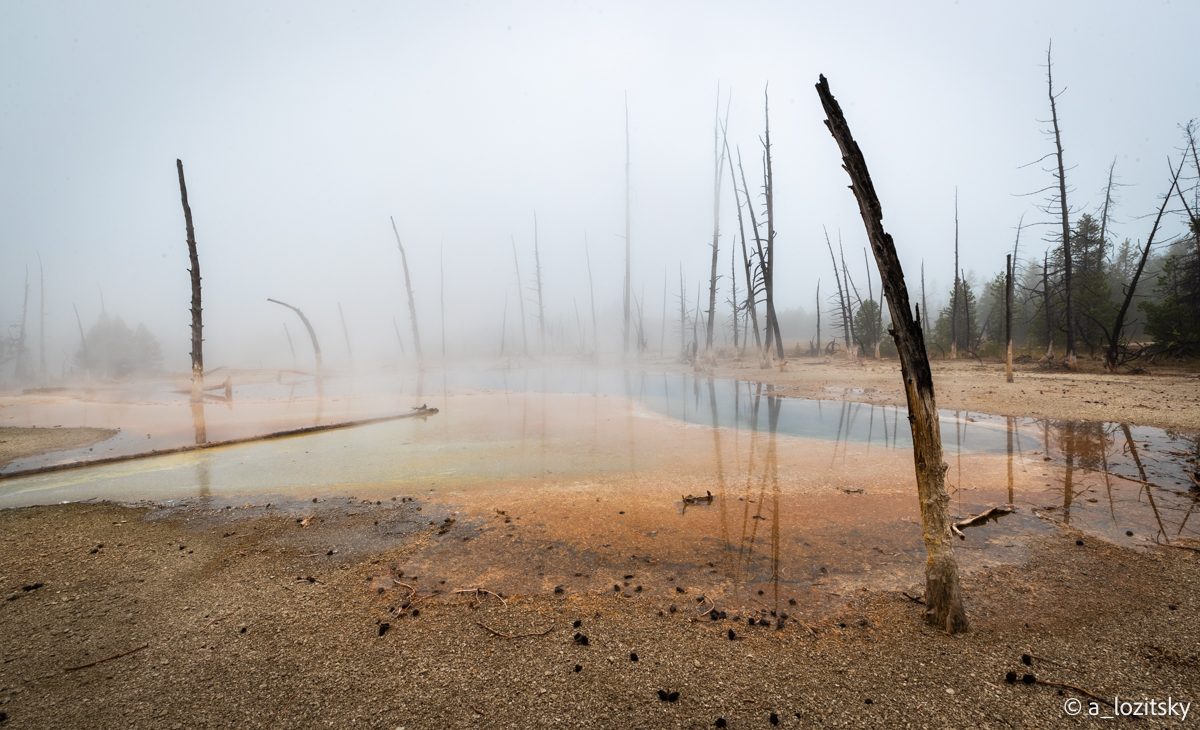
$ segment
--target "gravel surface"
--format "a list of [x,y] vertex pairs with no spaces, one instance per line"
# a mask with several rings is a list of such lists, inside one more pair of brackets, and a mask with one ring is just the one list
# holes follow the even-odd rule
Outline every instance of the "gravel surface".
[[[1063,529],[1035,541],[1028,564],[982,570],[963,582],[972,632],[951,638],[922,623],[922,606],[895,592],[843,594],[838,611],[804,622],[771,615],[757,605],[717,605],[726,618],[714,622],[690,594],[675,602],[615,594],[552,594],[506,597],[451,591],[472,586],[433,584],[403,573],[406,557],[438,534],[417,502],[320,509],[306,526],[296,521],[301,511],[189,509],[166,513],[106,504],[76,504],[0,511],[3,661],[0,665],[0,710],[5,728],[337,728],[714,727],[789,727],[1051,727],[1067,724],[1062,704],[1077,691],[1044,684],[1005,683],[1006,672],[1073,685],[1102,696],[1200,701],[1200,553],[1181,549],[1130,550]],[[331,554],[328,545],[352,534],[371,536]]]

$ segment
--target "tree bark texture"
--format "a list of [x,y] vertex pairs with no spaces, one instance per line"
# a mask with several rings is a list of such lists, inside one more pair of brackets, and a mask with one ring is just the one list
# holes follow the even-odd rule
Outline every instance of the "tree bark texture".
[[192,402],[201,402],[203,398],[203,374],[201,280],[192,216],[188,200],[182,161],[177,158],[177,170],[185,219],[187,243],[189,251],[191,284],[191,349],[192,371],[191,398]]
[[893,336],[900,355],[913,442],[916,477],[921,510],[924,541],[928,555],[926,567],[926,621],[950,634],[968,630],[968,623],[962,601],[950,527],[949,501],[944,482],[947,467],[943,460],[942,445],[932,378],[921,330],[914,320],[900,262],[892,238],[882,227],[882,210],[861,151],[854,140],[839,105],[831,94],[827,81],[822,74],[816,87],[827,116],[826,124],[837,142],[859,206],[894,320]]

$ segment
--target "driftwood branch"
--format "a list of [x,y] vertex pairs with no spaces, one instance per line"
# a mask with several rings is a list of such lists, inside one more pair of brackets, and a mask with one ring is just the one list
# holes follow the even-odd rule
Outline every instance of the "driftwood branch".
[[64,671],[75,671],[95,666],[102,663],[133,654],[146,648],[150,645],[147,643],[131,650],[113,655],[105,658],[88,663],[64,669]]
[[512,635],[500,632],[492,628],[481,622],[475,622],[479,625],[491,633],[497,636],[508,639],[515,639],[520,638],[546,635],[554,629],[553,625],[544,631]]
[[980,514],[967,519],[952,523],[951,527],[951,531],[961,539],[965,540],[966,536],[961,531],[962,528],[980,526],[994,520],[998,521],[999,517],[1012,513],[1016,509],[1009,507],[993,507],[988,510]]

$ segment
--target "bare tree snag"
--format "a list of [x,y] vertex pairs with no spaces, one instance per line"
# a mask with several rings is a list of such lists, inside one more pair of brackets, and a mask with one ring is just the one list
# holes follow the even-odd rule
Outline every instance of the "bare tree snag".
[[354,371],[354,358],[349,338],[348,331],[341,304],[338,302],[339,317],[342,325],[345,342],[347,349],[350,365],[350,370]]
[[1121,337],[1125,323],[1125,318],[1131,305],[1140,277],[1144,269],[1154,239],[1172,193],[1176,190],[1185,157],[1181,161],[1173,176],[1171,186],[1163,200],[1148,238],[1137,268],[1126,291],[1125,297],[1116,317],[1113,327],[1109,335],[1109,342],[1105,357],[1106,367],[1109,372],[1115,372],[1121,363],[1120,351],[1121,347]]
[[526,324],[526,319],[524,309],[524,294],[522,286],[519,268],[519,262],[515,245],[515,237],[510,236],[512,240],[512,244],[514,257],[514,264],[516,271],[518,290],[518,299],[520,307],[521,325],[523,349],[523,356],[528,357],[528,346]]
[[[723,132],[725,128],[720,124],[719,113],[719,86],[716,112],[714,117],[714,218],[710,282],[709,303],[706,330],[706,342],[705,351],[706,357],[712,358],[716,302],[717,274],[719,247],[719,212],[722,169],[725,158],[719,132]],[[726,124],[728,117],[728,104],[727,106]]]
[[309,320],[299,308],[278,300],[267,298],[268,302],[275,303],[293,310],[300,317],[310,336],[314,351],[316,374],[316,383],[319,398],[323,397],[323,366],[321,350],[314,330]]
[[292,338],[290,336],[290,332],[286,326],[286,323],[282,323],[289,346],[293,361],[293,371],[298,370],[298,367],[296,355]]
[[1041,361],[1049,362],[1053,360],[1054,354],[1054,337],[1053,324],[1051,316],[1051,299],[1049,283],[1049,271],[1048,252],[1044,256],[1042,276],[1042,283],[1043,305],[1046,324],[1047,350]]
[[1056,97],[1053,91],[1051,53],[1048,46],[1047,57],[1047,69],[1048,91],[1052,114],[1052,121],[1056,148],[1057,176],[1059,190],[1058,199],[1061,215],[1061,230],[1064,259],[1064,280],[1066,313],[1066,345],[1065,366],[1073,370],[1076,366],[1076,315],[1074,302],[1073,269],[1071,250],[1069,212],[1066,195],[1065,170],[1060,130],[1057,118],[1056,105]]
[[[395,317],[393,315],[393,323],[396,336],[401,350],[402,356],[406,356],[406,351],[404,347],[402,338],[399,331],[398,324]],[[291,338],[289,333],[289,346],[291,343]],[[294,349],[293,350],[293,358],[295,358]],[[286,324],[285,329],[286,331]]]
[[191,402],[201,402],[203,398],[203,374],[201,280],[192,216],[188,200],[182,161],[177,158],[177,170],[181,193],[181,199],[185,217],[186,233],[189,252],[192,295],[191,299],[192,369]]
[[737,294],[736,261],[736,253],[733,247],[730,247],[731,267],[731,297],[729,301],[732,311],[732,321],[734,340],[733,344],[735,353],[739,351],[738,312],[739,308]]
[[48,376],[45,349],[45,314],[44,269],[39,253],[38,252],[39,268],[39,292],[40,296],[39,315],[39,365],[38,378],[40,382],[44,384],[47,380]]
[[630,161],[630,148],[628,102],[626,93],[625,102],[625,133],[626,139],[625,184],[625,266],[623,312],[624,317],[623,336],[623,353],[626,358],[629,354],[629,340],[631,315],[630,304],[631,281],[630,266],[631,247],[630,240],[630,202],[631,198]]
[[77,306],[73,303],[73,308],[76,316],[77,322],[81,337],[81,349],[84,359],[85,379],[90,381],[90,358],[88,352],[86,338],[78,311]]
[[[419,338],[418,321],[415,306],[413,291],[405,252],[393,217],[389,217],[399,249],[401,254],[407,292],[410,315],[414,339],[414,347],[419,365],[423,365],[423,354]],[[309,330],[311,335],[312,331],[310,326]],[[314,346],[316,341],[314,336]]]
[[959,273],[959,231],[958,208],[958,193],[956,186],[955,193],[955,229],[954,252],[954,280],[952,294],[950,359],[957,359],[957,341],[958,303],[960,286]]
[[923,336],[928,336],[928,326],[929,312],[926,298],[924,274],[924,263],[922,258],[921,271],[921,311],[923,314],[920,318],[920,322]]
[[785,361],[784,348],[774,304],[773,287],[775,223],[773,212],[773,174],[769,125],[769,101],[767,88],[764,88],[765,139],[763,143],[765,159],[765,201],[767,220],[767,255],[763,263],[764,288],[766,295],[767,323],[774,335],[778,359],[781,363]]
[[544,358],[546,354],[546,330],[542,283],[542,274],[540,264],[540,256],[539,251],[536,212],[534,212],[535,275],[536,287],[538,299],[540,343],[541,354]]
[[1013,372],[1012,368],[1013,360],[1012,317],[1013,282],[1013,259],[1012,254],[1007,254],[1006,259],[1005,300],[1005,327],[1006,349],[1006,382],[1013,383]]
[[687,354],[686,335],[686,291],[682,265],[680,263],[680,293],[679,297],[680,305],[680,337],[681,339],[680,352],[680,358],[686,358]]
[[851,347],[851,334],[850,323],[851,319],[848,310],[847,297],[844,291],[838,269],[837,260],[833,252],[830,240],[827,231],[823,226],[828,247],[833,265],[838,292],[839,304],[842,322],[843,335],[848,359],[854,360],[853,350]]
[[[590,253],[588,249],[586,231],[584,235],[585,241],[585,255],[587,263],[589,278],[589,292],[591,307],[591,315],[593,322],[593,343],[594,353],[598,356],[599,351],[598,346],[598,331],[594,297],[594,289],[592,271],[590,264]],[[664,328],[665,326],[665,313],[664,315]]]
[[816,352],[819,357],[821,350],[821,310],[820,287],[820,280],[818,279],[816,290],[816,299],[815,303],[816,309]]
[[[738,218],[743,262],[747,291],[747,301],[746,305],[749,311],[749,316],[753,327],[756,349],[761,353],[762,348],[757,317],[757,297],[755,283],[750,262],[751,258],[747,252],[745,231],[742,213],[742,208],[737,186],[733,173],[732,157],[730,157],[731,178],[738,210]],[[747,207],[751,206],[748,192],[745,188],[744,170],[742,176],[743,188],[742,193],[746,196]],[[740,148],[738,154],[738,167],[741,172]],[[726,151],[728,155],[728,148],[726,143]]]
[[920,327],[914,321],[901,265],[891,236],[884,231],[882,210],[861,151],[853,138],[839,105],[830,92],[827,80],[822,74],[816,87],[827,116],[826,124],[838,145],[859,206],[893,317],[893,337],[900,355],[914,449],[914,460],[923,527],[923,537],[928,555],[926,567],[926,621],[951,634],[968,631],[968,623],[962,601],[950,527],[949,501],[944,482],[947,467],[944,462],[932,377]]

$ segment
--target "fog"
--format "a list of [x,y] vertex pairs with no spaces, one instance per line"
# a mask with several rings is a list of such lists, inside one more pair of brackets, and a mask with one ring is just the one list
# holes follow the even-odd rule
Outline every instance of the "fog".
[[[31,280],[27,343],[36,359],[39,257],[45,269],[46,350],[51,376],[80,345],[72,304],[88,327],[102,311],[147,326],[161,344],[167,370],[189,369],[188,260],[175,160],[184,162],[204,284],[205,365],[291,367],[284,321],[305,368],[312,358],[301,323],[267,297],[295,304],[313,320],[329,368],[349,366],[338,310],[344,310],[357,367],[374,367],[402,360],[391,320],[397,320],[411,361],[413,350],[400,257],[388,218],[393,216],[407,253],[426,356],[440,355],[443,259],[446,347],[450,356],[497,356],[507,300],[506,348],[520,350],[519,295],[524,294],[530,349],[538,351],[533,230],[536,215],[548,323],[569,351],[578,341],[575,308],[592,339],[585,235],[590,253],[601,348],[619,353],[624,255],[626,100],[631,164],[632,288],[644,301],[649,351],[657,353],[666,278],[667,353],[676,350],[680,266],[691,306],[710,266],[714,114],[728,109],[730,146],[739,146],[752,192],[760,185],[764,90],[769,85],[775,185],[777,310],[813,309],[815,284],[834,292],[821,226],[841,237],[856,284],[865,284],[862,223],[813,87],[824,72],[865,154],[913,292],[923,261],[931,300],[944,298],[953,278],[954,198],[958,190],[962,267],[985,278],[1002,269],[1018,224],[1052,220],[1036,209],[1045,196],[1021,197],[1052,182],[1036,161],[1050,152],[1045,56],[1051,38],[1072,209],[1098,209],[1113,158],[1120,187],[1114,238],[1145,239],[1181,124],[1200,115],[1194,44],[1200,5],[1103,3],[1046,8],[1043,3],[797,4],[659,3],[357,4],[352,7],[306,3],[104,4],[3,2],[0,45],[0,316],[7,335],[20,320],[26,266]],[[720,322],[727,320],[728,254],[738,223],[727,170],[722,181]],[[1052,229],[1042,225],[1023,236],[1023,252],[1043,251]],[[525,291],[519,293],[512,261],[515,242]]]

